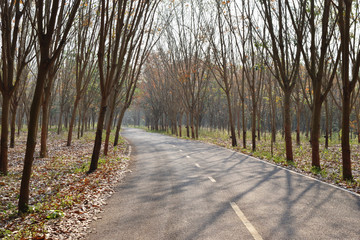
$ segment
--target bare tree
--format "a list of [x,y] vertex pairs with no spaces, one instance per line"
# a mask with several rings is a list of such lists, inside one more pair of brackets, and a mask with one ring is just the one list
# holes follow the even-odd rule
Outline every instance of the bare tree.
[[[339,25],[341,44],[341,70],[342,92],[342,128],[341,143],[343,166],[343,179],[348,180],[353,180],[351,165],[351,152],[349,139],[350,125],[351,101],[351,96],[359,79],[360,57],[360,41],[359,36],[351,37],[352,33],[356,32],[357,28],[356,19],[352,26],[351,17],[353,6],[357,2],[350,0],[338,0],[338,9]],[[352,42],[351,39],[355,39]]]
[[[76,0],[68,4],[65,0],[56,0],[44,3],[44,0],[38,0],[35,4],[35,16],[34,18],[40,51],[40,62],[38,68],[35,90],[30,111],[30,117],[28,127],[28,132],[23,172],[22,176],[19,201],[18,205],[19,213],[27,212],[28,206],[30,190],[30,180],[35,149],[39,114],[43,92],[47,75],[50,69],[60,55],[63,48],[66,42],[67,37],[70,30],[81,0]],[[54,51],[50,51],[51,44],[53,41],[56,26],[60,26],[63,30],[61,35],[61,39],[57,42],[57,46],[53,46]],[[65,19],[61,16],[59,14],[62,8],[66,8],[68,13]],[[56,21],[61,21],[63,25],[56,25]]]
[[[2,47],[1,54],[1,58],[2,70],[0,76],[0,89],[2,97],[1,137],[0,146],[0,172],[6,175],[8,172],[8,138],[9,132],[8,128],[9,124],[9,115],[11,102],[11,98],[19,85],[21,73],[26,64],[27,55],[29,54],[30,48],[22,47],[25,46],[25,35],[20,33],[19,37],[19,31],[21,24],[23,28],[22,33],[27,30],[26,21],[23,20],[24,13],[30,4],[30,1],[24,1],[24,3],[20,3],[20,1],[10,0],[12,1],[5,0],[0,2],[1,32]],[[15,60],[17,49],[20,57],[17,66],[16,76],[14,82]],[[22,39],[19,47],[20,37]]]
[[[284,94],[284,98],[283,102],[284,106],[284,127],[286,151],[286,157],[287,161],[294,161],[293,155],[291,131],[291,95],[297,81],[301,54],[301,50],[300,45],[302,41],[302,35],[298,34],[303,32],[304,24],[299,28],[296,35],[297,39],[296,44],[293,44],[293,38],[295,34],[293,30],[289,28],[288,21],[290,15],[287,6],[289,2],[284,3],[282,0],[274,1],[270,1],[262,0],[260,5],[258,7],[264,20],[265,26],[270,36],[271,43],[263,42],[272,60],[272,64],[267,65],[275,67],[269,69],[275,77],[280,86],[280,87]],[[297,11],[292,13],[295,20],[300,23],[304,23],[305,11],[306,9],[301,8]]]
[[88,172],[91,173],[97,169],[100,152],[101,148],[102,136],[106,112],[108,105],[108,98],[112,90],[116,85],[124,72],[123,69],[125,59],[130,57],[134,47],[132,43],[136,38],[140,37],[137,33],[142,32],[141,28],[144,21],[149,19],[147,17],[153,13],[159,4],[159,1],[123,1],[119,2],[115,0],[102,0],[99,6],[100,20],[99,45],[98,52],[98,66],[100,81],[101,97],[101,101],[94,146],[90,167]]
[[67,142],[67,146],[71,145],[73,129],[75,121],[79,103],[85,92],[89,84],[92,75],[96,65],[96,58],[95,49],[97,45],[98,37],[97,35],[98,31],[97,27],[98,21],[98,15],[94,11],[93,1],[89,1],[87,4],[80,7],[79,15],[79,19],[77,23],[76,42],[76,61],[75,65],[76,75],[76,95],[72,111],[71,119],[69,125]]

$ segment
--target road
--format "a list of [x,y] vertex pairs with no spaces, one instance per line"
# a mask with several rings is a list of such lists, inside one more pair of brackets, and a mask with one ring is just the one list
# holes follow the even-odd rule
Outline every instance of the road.
[[131,167],[132,171],[116,189],[116,193],[110,198],[104,212],[100,214],[102,218],[91,225],[97,230],[88,236],[88,239],[188,239],[215,239],[219,240],[246,239],[360,239],[360,197],[343,190],[245,155],[223,148],[199,142],[150,133],[137,129],[126,129],[122,135],[131,142],[133,163]]

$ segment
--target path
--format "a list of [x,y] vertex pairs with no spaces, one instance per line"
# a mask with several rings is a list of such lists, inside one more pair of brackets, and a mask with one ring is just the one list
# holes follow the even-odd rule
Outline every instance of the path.
[[259,160],[219,147],[192,141],[147,132],[137,129],[126,129],[123,134],[133,146],[133,160],[132,171],[117,188],[101,216],[91,227],[97,229],[87,239],[188,239],[217,239],[221,240],[244,239],[360,239],[360,197],[345,191]]

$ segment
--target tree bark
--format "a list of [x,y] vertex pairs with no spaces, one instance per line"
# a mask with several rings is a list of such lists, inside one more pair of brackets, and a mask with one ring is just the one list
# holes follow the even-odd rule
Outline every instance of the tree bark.
[[121,110],[118,120],[116,128],[114,143],[114,146],[117,146],[118,144],[119,136],[121,128],[122,121],[126,110],[126,108],[124,105],[123,108]]
[[40,64],[37,78],[37,82],[34,93],[33,100],[31,106],[30,111],[26,149],[24,161],[23,172],[21,182],[20,193],[18,205],[19,212],[25,213],[28,209],[28,207],[30,188],[29,190],[30,183],[30,179],[32,170],[32,166],[36,144],[39,114],[41,105],[42,96],[44,88],[47,73],[48,65],[45,59]]
[[255,101],[255,96],[254,96],[251,98],[253,99],[252,113],[251,129],[252,131],[252,151],[255,152],[256,150],[256,121],[257,109],[257,105]]
[[96,135],[95,140],[91,162],[90,167],[88,173],[92,173],[93,172],[97,169],[98,165],[98,162],[100,154],[102,139],[102,134],[104,123],[107,107],[107,96],[103,96],[101,102],[101,106],[97,124]]
[[60,106],[60,110],[58,124],[57,134],[59,135],[61,133],[62,127],[62,121],[63,109],[63,105]]
[[343,169],[343,178],[346,180],[351,180],[353,179],[352,175],[351,164],[351,153],[349,137],[350,121],[350,94],[348,94],[344,92],[343,96],[342,121],[342,126],[341,145],[342,149]]
[[18,105],[16,104],[14,105],[13,106],[13,107],[11,111],[12,112],[11,115],[11,129],[10,144],[10,148],[14,148],[15,146],[15,139],[16,125],[16,121],[17,111]]
[[10,99],[11,97],[6,94],[3,94],[2,108],[1,129],[1,150],[0,148],[1,152],[0,158],[1,162],[0,167],[0,172],[5,175],[9,174],[8,173],[8,136],[9,128],[8,130],[9,122],[8,124],[9,119],[10,103]]
[[329,117],[328,102],[329,101],[325,100],[325,118],[326,116],[325,123],[325,149],[328,149],[329,145]]
[[312,111],[311,126],[311,136],[312,156],[312,166],[315,167],[320,168],[320,152],[319,148],[320,130],[321,110],[321,103],[320,94],[314,94],[313,107]]
[[226,92],[227,101],[228,105],[228,109],[229,119],[230,129],[232,144],[233,147],[237,146],[236,133],[234,124],[233,120],[232,111],[231,103],[230,94],[229,92]]
[[108,152],[110,136],[111,132],[111,128],[114,116],[115,107],[116,103],[116,96],[114,96],[114,101],[113,101],[110,109],[110,113],[108,121],[106,128],[106,136],[104,146],[104,155],[107,156]]
[[45,158],[48,156],[47,151],[47,141],[48,131],[49,115],[49,111],[50,97],[44,96],[45,97],[45,101],[43,102],[42,109],[42,120],[41,125],[42,123],[41,132],[41,141],[40,154],[40,158]]
[[288,91],[284,91],[284,133],[285,137],[286,153],[286,160],[289,161],[294,161],[293,156],[292,146],[291,127],[291,91],[287,90]]
[[76,113],[80,99],[78,96],[75,100],[74,104],[71,118],[69,126],[67,142],[67,146],[71,146],[72,137],[74,122],[75,124]]

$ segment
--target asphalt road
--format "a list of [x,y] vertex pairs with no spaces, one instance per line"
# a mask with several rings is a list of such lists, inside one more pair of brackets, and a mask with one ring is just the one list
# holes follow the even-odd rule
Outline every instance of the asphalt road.
[[133,151],[132,156],[133,160],[132,171],[116,189],[116,193],[110,199],[100,219],[91,225],[97,230],[89,235],[87,239],[170,239],[214,239],[218,240],[247,239],[360,239],[360,197],[332,186],[247,156],[219,147],[198,142],[150,133],[137,129],[126,129],[122,135],[131,142]]

